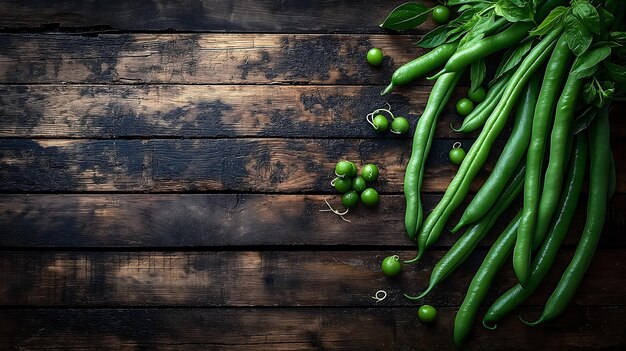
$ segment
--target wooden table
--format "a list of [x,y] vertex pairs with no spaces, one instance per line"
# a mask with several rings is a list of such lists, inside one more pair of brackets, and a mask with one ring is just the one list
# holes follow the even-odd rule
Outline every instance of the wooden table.
[[[396,112],[409,118],[413,128],[431,90],[426,79],[385,98],[378,96],[396,67],[423,52],[412,45],[433,23],[403,35],[386,33],[376,26],[399,1],[178,1],[153,0],[142,6],[132,1],[4,1],[0,1],[0,285],[0,349],[200,349],[452,349],[452,323],[470,279],[498,230],[491,234],[468,262],[423,301],[438,307],[439,318],[432,327],[418,321],[417,304],[402,298],[402,292],[417,293],[426,286],[428,271],[458,237],[447,233],[417,266],[407,268],[398,279],[387,279],[379,272],[380,259],[393,253],[411,258],[416,246],[404,236],[402,179],[410,148],[410,138],[375,134],[363,117],[388,102]],[[471,349],[571,349],[581,347],[621,348],[626,342],[625,229],[626,187],[623,119],[613,115],[613,141],[618,172],[618,192],[611,201],[601,248],[572,304],[558,320],[537,328],[524,327],[513,314],[493,332],[476,326],[468,345]],[[375,186],[383,194],[380,207],[349,212],[350,224],[324,211],[323,199],[330,194],[333,165],[340,159],[379,164],[382,178]],[[474,136],[454,134],[447,126],[461,120],[449,107],[443,114],[429,158],[424,186],[425,209],[432,209],[456,171],[445,158],[454,141],[469,147]],[[518,313],[530,319],[537,315],[572,254],[584,220],[584,200],[571,233],[546,283]],[[515,282],[508,264],[488,297],[487,303]],[[368,66],[364,56],[370,47],[381,47],[387,56],[381,69]],[[377,304],[372,298],[377,290],[387,290],[388,298]],[[488,169],[479,176],[476,187],[488,176]],[[465,94],[461,87],[454,100]]]

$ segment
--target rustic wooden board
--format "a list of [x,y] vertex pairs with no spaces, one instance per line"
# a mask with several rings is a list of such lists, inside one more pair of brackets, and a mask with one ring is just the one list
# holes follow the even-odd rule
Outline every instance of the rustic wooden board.
[[[400,195],[383,195],[380,206],[370,210],[362,206],[345,216],[353,222],[347,223],[329,213],[318,211],[325,208],[324,195],[210,194],[87,194],[65,195],[42,194],[38,195],[0,195],[0,247],[26,248],[31,247],[99,248],[222,247],[262,246],[269,248],[276,246],[305,247],[309,245],[325,245],[326,250],[336,247],[365,246],[376,249],[386,247],[414,248],[415,244],[406,237],[404,229],[404,197]],[[616,193],[608,208],[602,243],[603,247],[626,247],[624,215],[626,211],[626,195]],[[574,245],[584,224],[586,209],[586,200],[583,194],[566,245]],[[448,247],[456,241],[458,235],[444,234],[436,244],[437,247]],[[485,240],[485,244],[491,244],[498,233],[507,224],[505,216]],[[433,208],[441,194],[423,194],[424,208]],[[335,195],[329,199],[332,204],[339,204],[339,198]],[[449,220],[452,225],[459,216],[458,212]],[[520,208],[512,205],[511,210]]]
[[[379,165],[381,175],[375,186],[381,192],[401,192],[404,170],[409,158],[409,140],[392,138],[383,140],[369,139],[264,139],[185,139],[181,140],[161,139],[139,140],[52,140],[0,139],[0,191],[8,192],[69,191],[156,191],[161,192],[204,191],[307,192],[331,192],[330,182],[334,177],[334,165],[341,159],[353,160],[359,168],[368,162]],[[444,158],[456,140],[440,140],[433,142],[428,170],[425,176],[424,191],[439,191],[444,190],[457,168]],[[470,146],[470,140],[464,140],[464,145]]]
[[[378,95],[384,86],[301,86],[245,85],[140,85],[0,85],[0,137],[108,138],[121,137],[241,137],[370,138],[411,138],[418,117],[424,110],[430,89],[415,90],[405,95],[394,94],[384,97]],[[376,133],[364,117],[377,108],[387,108],[386,102],[391,104],[394,114],[408,118],[412,127],[410,132],[402,137],[387,133]],[[454,105],[463,95],[465,89],[459,89],[441,115],[436,135],[440,138],[467,138],[468,134],[456,133],[450,128],[451,124],[459,126],[463,119],[455,112]]]
[[[271,84],[292,83],[315,84],[388,84],[395,68],[423,54],[425,50],[415,47],[416,36],[403,35],[342,35],[272,34],[106,34],[95,36],[78,36],[66,34],[0,34],[0,83],[107,83],[214,84]],[[386,57],[381,67],[373,67],[366,62],[367,51],[374,46],[384,50]],[[415,83],[433,85],[430,81],[422,78]]]
[[[365,251],[265,251],[157,252],[2,252],[0,259],[3,269],[0,273],[0,305],[52,306],[376,306],[414,306],[424,302],[438,306],[460,306],[467,288],[486,251],[480,249],[461,267],[422,301],[416,302],[405,299],[403,293],[417,294],[426,288],[430,270],[444,252],[432,250],[421,263],[415,266],[407,266],[402,275],[395,279],[386,278],[380,271],[380,263],[384,257],[395,254],[407,259],[415,256],[415,251]],[[624,305],[626,301],[626,288],[622,282],[610,278],[626,274],[626,259],[620,250],[599,250],[573,302],[580,305]],[[527,303],[543,305],[560,278],[560,274],[571,258],[572,251],[568,250],[559,256],[545,283]],[[516,280],[509,263],[505,268],[487,301],[492,301],[501,292],[515,284]],[[385,302],[377,303],[372,297],[379,290],[386,290],[389,295]]]
[[[125,30],[164,30],[232,32],[340,32],[349,33],[382,32],[378,25],[398,3],[373,0],[359,1],[357,7],[352,1],[312,0],[304,1],[300,0],[260,2],[253,0],[224,1],[164,0],[153,0],[137,3],[120,0],[78,2],[66,0],[52,2],[39,0],[9,1],[0,1],[0,27],[5,29],[73,27],[96,27],[92,30],[120,29]],[[434,25],[430,20],[420,27],[421,32],[432,29]],[[421,2],[433,7],[434,0],[425,0]]]
[[[161,139],[139,140],[66,140],[44,139],[40,140],[0,139],[0,191],[7,192],[96,191],[171,192],[202,191],[307,192],[324,192],[333,190],[329,184],[334,176],[334,165],[341,159],[353,160],[359,167],[367,163],[377,164],[382,175],[375,186],[381,192],[401,192],[405,168],[410,156],[410,145],[407,139],[281,139],[265,138],[261,139],[187,139],[179,140]],[[447,160],[447,154],[456,140],[437,139],[433,143],[426,166],[423,187],[424,192],[443,192],[458,169]],[[477,190],[488,174],[496,159],[493,153],[501,149],[502,142],[494,146],[490,159],[478,176],[473,188]],[[626,154],[615,153],[617,174],[626,174]],[[617,177],[617,192],[626,191],[626,178]],[[461,140],[466,148],[470,147],[472,140]],[[618,150],[625,141],[621,140],[614,140]]]
[[[141,349],[164,350],[291,350],[316,350],[325,349],[358,350],[371,349],[380,350],[453,349],[452,334],[455,308],[441,308],[435,326],[426,326],[419,322],[415,308],[298,308],[288,309],[266,308],[224,309],[166,309],[78,309],[56,310],[43,309],[25,310],[19,309],[5,310],[0,321],[0,347],[7,349],[37,349],[43,347],[50,349],[102,350],[134,350]],[[619,349],[626,341],[622,320],[626,309],[622,306],[611,306],[596,308],[570,306],[562,317],[543,326],[533,328],[525,326],[514,317],[504,320],[496,331],[489,331],[475,324],[468,346],[473,350],[546,350],[550,349],[569,350],[599,347],[607,349]],[[522,311],[524,316],[535,316],[540,312],[538,308],[527,308]]]

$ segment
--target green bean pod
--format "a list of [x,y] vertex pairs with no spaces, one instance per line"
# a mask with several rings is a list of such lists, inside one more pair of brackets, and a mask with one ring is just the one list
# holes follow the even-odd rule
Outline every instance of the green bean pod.
[[559,315],[567,306],[576,292],[588,268],[595,253],[605,220],[606,214],[608,191],[608,174],[610,167],[610,147],[609,143],[610,133],[607,113],[602,113],[595,118],[590,127],[589,134],[590,164],[589,197],[587,208],[587,216],[585,226],[576,250],[570,263],[565,270],[556,288],[548,300],[541,315],[537,321],[530,323],[524,322],[529,325],[536,325],[553,319]]
[[567,234],[578,203],[584,180],[588,157],[588,146],[586,134],[580,133],[577,138],[566,181],[567,186],[564,190],[559,202],[560,211],[553,221],[548,236],[538,251],[532,265],[532,270],[526,286],[522,287],[519,283],[504,293],[491,305],[483,318],[483,325],[490,329],[495,328],[495,323],[519,306],[533,293],[543,280],[549,271],[556,257],[562,242]]
[[381,93],[381,95],[385,95],[392,91],[395,86],[401,86],[409,84],[415,80],[426,75],[426,74],[443,65],[454,53],[458,46],[458,42],[446,43],[440,45],[436,48],[425,54],[399,67],[392,75],[391,82]]
[[[537,102],[535,110],[530,142],[528,148],[526,164],[527,168],[524,189],[524,201],[521,220],[518,231],[518,238],[522,238],[522,245],[519,249],[529,250],[532,242],[532,232],[535,227],[539,199],[540,183],[544,151],[548,132],[557,95],[570,58],[571,52],[563,35],[558,41],[548,63]],[[522,270],[528,267],[518,267],[519,276],[527,276]],[[522,265],[527,263],[523,260],[516,263]],[[519,253],[515,250],[514,257]],[[529,251],[526,255],[530,255]]]
[[453,233],[468,223],[472,223],[484,216],[493,206],[499,196],[509,181],[515,170],[516,165],[519,164],[525,154],[528,145],[539,87],[538,75],[534,77],[528,85],[521,100],[518,104],[515,121],[511,135],[503,149],[503,150],[490,175],[484,184],[466,208],[459,222],[451,231]]
[[524,166],[519,166],[515,176],[509,184],[499,199],[499,206],[487,216],[482,219],[464,233],[450,249],[437,263],[433,269],[429,281],[429,285],[425,291],[417,296],[404,295],[410,299],[419,299],[424,297],[435,287],[465,261],[475,248],[494,225],[500,216],[510,205],[521,192],[524,175]]
[[[430,79],[437,79],[441,74],[458,71],[468,66],[472,63],[480,59],[517,44],[527,37],[529,31],[536,25],[532,22],[516,22],[504,31],[461,47],[452,56],[445,65],[444,69]],[[567,2],[564,0],[546,0],[543,4],[537,11],[535,18],[535,23],[541,23],[545,17],[549,14],[552,9]]]
[[494,243],[487,254],[477,272],[473,278],[463,301],[455,317],[453,337],[455,345],[460,348],[469,335],[479,308],[485,297],[496,275],[499,271],[510,255],[514,245],[517,233],[517,229],[521,213],[518,213]]
[[407,165],[404,180],[404,193],[406,201],[405,226],[408,235],[411,240],[414,240],[417,230],[421,224],[423,217],[423,211],[420,196],[425,161],[431,146],[437,120],[450,97],[461,76],[462,72],[442,76],[434,85],[423,113],[419,119],[414,133],[411,157]]
[[486,120],[494,110],[501,99],[503,95],[508,82],[513,72],[507,72],[504,76],[497,80],[497,82],[490,88],[485,97],[485,100],[480,103],[469,115],[464,118],[462,125],[458,129],[452,128],[455,132],[462,132],[467,133],[476,130],[485,124]]
[[420,251],[418,257],[439,238],[449,217],[463,201],[468,192],[473,180],[484,164],[488,156],[491,147],[499,134],[502,130],[515,103],[523,88],[534,73],[542,64],[545,59],[549,56],[562,29],[560,28],[549,34],[529,53],[513,76],[505,92],[504,99],[487,121],[485,126],[467,154],[441,200],[425,220],[418,236],[418,247]]

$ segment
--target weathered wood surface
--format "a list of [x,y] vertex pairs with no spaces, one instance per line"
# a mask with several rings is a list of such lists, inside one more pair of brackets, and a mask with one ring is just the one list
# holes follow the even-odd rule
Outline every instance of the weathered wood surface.
[[[463,266],[453,273],[425,298],[418,302],[406,300],[402,293],[417,294],[426,289],[430,270],[445,252],[439,251],[430,252],[418,265],[405,267],[401,277],[391,280],[380,273],[380,263],[384,257],[395,254],[406,259],[415,256],[415,251],[277,251],[259,252],[251,251],[185,252],[38,252],[3,252],[0,256],[0,305],[52,306],[377,306],[414,306],[425,303],[441,306],[460,306],[468,286],[486,251],[482,249],[472,254]],[[612,277],[626,275],[626,258],[621,250],[600,250],[594,259],[576,297],[572,303],[578,305],[626,305],[626,285]],[[559,255],[543,285],[526,304],[542,306],[550,295],[572,255],[569,249]],[[511,264],[507,264],[494,284],[488,302],[516,283]],[[385,290],[389,296],[378,304],[372,297],[379,290]]]
[[[154,248],[164,247],[171,248],[263,246],[270,249],[274,246],[297,247],[325,245],[326,250],[334,247],[367,246],[375,251],[383,247],[400,247],[415,249],[415,244],[404,235],[404,197],[400,195],[382,195],[380,207],[369,209],[362,206],[345,216],[353,222],[347,223],[327,212],[318,212],[326,207],[323,195],[212,194],[84,194],[66,195],[40,194],[36,195],[0,195],[0,247],[26,248],[31,247],[46,248],[131,248],[135,247]],[[624,215],[626,211],[626,194],[616,194],[609,205],[601,247],[626,247]],[[572,227],[572,233],[566,240],[566,245],[574,245],[586,219],[586,200],[583,194]],[[485,246],[492,243],[500,230],[506,226],[508,217],[520,206],[513,206],[484,241]],[[444,234],[435,245],[439,247],[449,247],[458,239],[458,235]],[[433,208],[442,194],[423,194],[424,208]],[[339,196],[331,196],[328,200],[339,208]],[[453,224],[460,214],[458,210],[448,223]]]
[[[375,350],[454,349],[452,338],[454,308],[440,308],[440,317],[434,326],[424,326],[417,318],[416,308],[381,308],[306,308],[168,309],[72,309],[60,310],[38,309],[27,310],[17,309],[4,310],[0,323],[0,345],[10,349],[17,348],[25,349],[126,350],[148,349],[155,350],[274,350],[314,350],[327,349],[358,350],[371,349]],[[503,320],[494,332],[475,325],[467,345],[473,350],[577,350],[584,348],[620,349],[626,341],[623,324],[623,316],[626,310],[623,306],[589,307],[570,306],[561,318],[540,327],[531,328],[523,325],[515,316]],[[530,307],[521,311],[524,316],[537,316],[541,309]]]
[[[388,84],[394,69],[425,52],[414,45],[416,37],[404,35],[360,35],[254,34],[106,34],[95,36],[79,36],[63,34],[0,34],[0,83],[107,83],[216,84],[274,84],[287,83],[320,84]],[[386,57],[381,67],[373,67],[366,62],[367,51],[374,46],[384,49]],[[433,85],[429,80],[419,79],[416,84]]]
[[[208,1],[186,0],[152,0],[134,3],[122,0],[100,0],[85,2],[66,0],[59,1],[29,0],[17,1],[5,0],[0,2],[0,29],[23,29],[88,27],[84,30],[104,30],[109,29],[149,31],[162,30],[232,32],[331,32],[353,33],[384,32],[377,26],[398,3],[375,0],[359,1],[357,5],[352,1],[313,0],[263,1],[248,0],[226,1],[212,0]],[[423,32],[433,28],[434,24],[430,20],[420,27],[419,32]],[[432,7],[434,0],[425,0],[421,2]]]
[[[0,85],[0,137],[60,138],[175,137],[282,137],[315,138],[410,138],[418,117],[423,113],[430,90],[415,90],[406,95],[395,94],[385,97],[378,95],[384,86],[301,86],[235,85],[151,85],[145,86],[91,85]],[[387,108],[386,102],[390,104],[395,115],[407,117],[411,124],[411,130],[406,136],[397,136],[390,133],[377,134],[364,117],[378,108]],[[460,89],[453,97],[439,120],[436,138],[467,138],[468,134],[456,133],[450,127],[451,123],[456,126],[462,124],[462,117],[455,113],[454,103],[461,98],[464,90]]]
[[[100,191],[165,192],[207,191],[300,192],[333,192],[329,182],[334,178],[334,165],[341,159],[352,160],[359,167],[370,162],[378,165],[381,175],[375,186],[381,192],[401,193],[405,168],[410,156],[410,143],[404,139],[284,139],[265,138],[261,139],[165,139],[81,140],[47,139],[34,140],[14,139],[0,139],[0,192]],[[423,192],[444,191],[458,168],[449,162],[447,155],[456,140],[437,139],[433,142],[426,165],[423,186]],[[474,183],[473,189],[477,190],[491,170],[503,142],[495,145],[488,161]],[[626,154],[614,153],[617,174],[626,174]],[[626,178],[617,176],[617,192],[626,191]],[[463,146],[469,148],[473,140],[464,139]],[[624,144],[624,139],[615,141],[618,150]]]
[[[401,192],[404,170],[409,159],[410,145],[407,139],[283,139],[265,138],[261,139],[168,139],[78,140],[50,139],[42,140],[0,139],[0,192],[95,191],[175,192],[196,191],[311,192],[332,192],[331,181],[334,177],[334,165],[341,159],[353,160],[359,168],[364,164],[373,163],[378,165],[381,175],[375,186],[381,192]],[[433,144],[424,183],[425,191],[443,191],[456,171],[456,167],[444,158],[456,140],[438,139]],[[463,144],[469,146],[472,140],[466,139]],[[483,172],[480,178],[484,178],[487,172]]]

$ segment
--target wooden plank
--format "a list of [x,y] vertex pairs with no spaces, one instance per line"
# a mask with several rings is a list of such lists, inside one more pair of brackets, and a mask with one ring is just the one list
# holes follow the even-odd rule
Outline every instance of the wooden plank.
[[[325,208],[324,196],[314,195],[207,194],[98,194],[63,195],[41,194],[37,195],[1,195],[0,201],[0,246],[17,248],[40,247],[88,248],[135,247],[157,248],[164,247],[201,247],[266,246],[270,248],[275,245],[299,247],[308,245],[343,246],[403,247],[413,249],[415,244],[406,237],[404,227],[405,202],[403,195],[383,195],[380,206],[373,209],[360,207],[345,216],[353,222],[347,223],[329,213],[318,211]],[[608,208],[602,243],[603,247],[626,247],[624,215],[626,211],[626,195],[616,193]],[[585,221],[586,201],[582,198],[572,226],[573,230],[565,244],[574,245]],[[509,212],[496,224],[495,229],[485,240],[485,244],[491,244],[499,232],[507,223]],[[444,234],[435,246],[448,247],[456,241],[458,235]],[[425,209],[433,208],[441,194],[423,194]],[[330,197],[330,203],[339,205],[339,197]],[[458,212],[449,221],[451,226],[460,217]]]
[[[0,28],[13,29],[48,27],[54,28],[91,27],[95,29],[148,30],[210,31],[221,32],[345,32],[350,33],[373,32],[382,32],[378,25],[397,4],[392,2],[382,2],[374,0],[359,1],[358,10],[352,2],[327,0],[313,1],[297,1],[261,2],[250,0],[201,2],[190,0],[153,0],[139,4],[121,0],[78,2],[66,0],[52,2],[37,0],[16,1],[0,1]],[[429,20],[419,28],[423,32],[433,28],[434,24]],[[436,1],[426,0],[422,2],[432,7]]]
[[[406,94],[393,94],[387,97],[379,96],[382,86],[313,86],[223,85],[200,86],[194,85],[123,86],[117,85],[0,85],[0,137],[108,138],[115,137],[251,137],[258,136],[269,137],[410,138],[418,116],[422,114],[431,89],[416,90]],[[379,134],[364,120],[367,114],[379,108],[386,108],[389,102],[395,115],[408,117],[412,127],[409,135],[399,136],[388,133]],[[456,133],[450,128],[451,124],[460,125],[463,119],[455,112],[454,103],[463,96],[465,89],[459,89],[443,112],[435,137],[452,138],[468,137],[466,134]]]
[[[405,35],[365,35],[257,34],[105,34],[95,36],[80,36],[65,34],[6,34],[0,34],[0,83],[110,83],[123,84],[127,83],[196,84],[264,84],[291,83],[314,84],[372,84],[387,85],[395,68],[425,53],[414,45],[416,37]],[[373,67],[366,62],[366,53],[373,47],[380,47],[386,54],[382,67]],[[431,81],[420,79],[415,84],[432,85]]]
[[[407,259],[415,256],[415,251],[288,251],[134,252],[54,252],[4,251],[0,257],[0,305],[55,306],[342,306],[412,306],[418,303],[404,298],[403,293],[417,294],[426,288],[430,269],[445,252],[432,250],[417,266],[406,266],[401,276],[390,280],[380,272],[380,263],[384,257],[395,254]],[[623,250],[599,250],[573,302],[579,305],[624,305],[626,301],[626,288],[621,280],[626,272],[626,258]],[[459,306],[464,297],[467,287],[486,251],[478,251],[461,267],[421,302],[442,306]],[[560,274],[571,258],[572,249],[559,254],[549,277],[528,304],[543,304],[560,278]],[[496,291],[501,292],[518,282],[508,264],[497,281],[487,301],[494,301]],[[385,290],[389,295],[382,304],[371,298],[379,290]]]
[[[170,192],[200,191],[279,192],[330,192],[336,162],[342,159],[352,160],[360,167],[367,163],[377,164],[381,171],[380,179],[373,186],[382,193],[401,192],[406,164],[410,156],[410,143],[405,139],[279,139],[266,138],[262,139],[102,140],[48,140],[0,139],[0,192],[117,191],[143,192],[147,191]],[[458,168],[448,161],[448,152],[456,140],[436,139],[433,143],[426,166],[423,187],[424,192],[444,191]],[[503,143],[493,146],[491,156],[472,187],[476,191],[488,174]],[[614,153],[617,175],[626,174],[626,153]],[[621,193],[626,190],[626,179],[618,176],[617,191]],[[625,141],[614,140],[618,151]],[[469,148],[473,140],[462,140],[465,147]]]
[[[336,139],[266,139],[102,140],[38,140],[6,139],[0,140],[0,191],[8,192],[69,191],[150,191],[169,192],[223,190],[267,192],[292,192],[331,191],[330,181],[334,178],[334,165],[341,159],[353,160],[359,168],[366,163],[376,163],[382,172],[380,178],[374,186],[381,192],[401,192],[404,170],[409,157],[409,141],[392,138],[380,140]],[[429,165],[424,184],[424,191],[442,191],[446,186],[457,168],[447,160],[447,154],[455,140],[439,140],[433,143]],[[470,146],[470,140],[464,140],[464,145]]]
[[[239,308],[235,309],[135,309],[4,310],[0,322],[0,345],[3,349],[126,350],[148,349],[157,350],[291,350],[326,350],[330,349],[353,350],[375,349],[380,350],[413,350],[418,344],[420,349],[453,349],[452,336],[455,308],[441,308],[436,323],[431,326],[424,325],[418,320],[415,308],[301,308],[287,309],[265,308]],[[473,350],[495,350],[504,349],[527,350],[577,350],[585,348],[619,349],[626,341],[624,330],[624,316],[626,309],[622,306],[596,308],[571,307],[557,320],[535,328],[525,326],[515,318],[505,319],[496,331],[489,331],[475,324],[468,346]],[[526,316],[539,314],[538,308],[528,308],[523,311]]]

